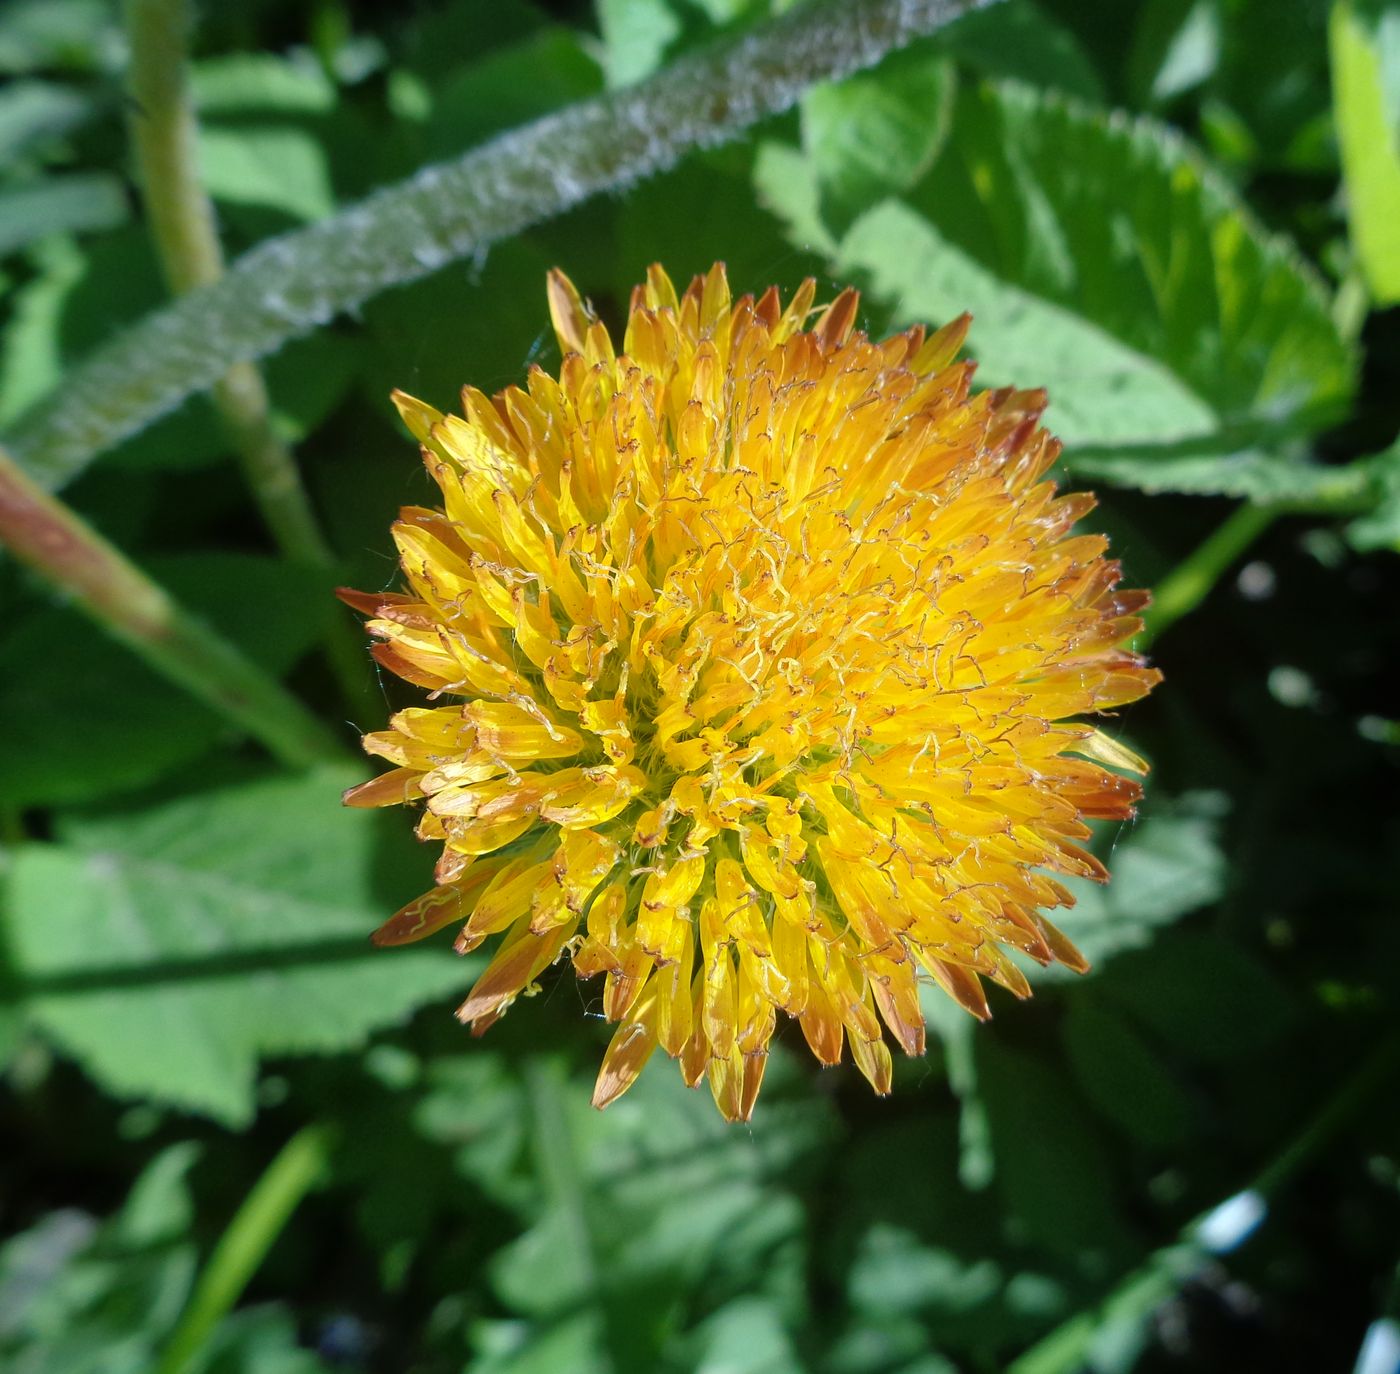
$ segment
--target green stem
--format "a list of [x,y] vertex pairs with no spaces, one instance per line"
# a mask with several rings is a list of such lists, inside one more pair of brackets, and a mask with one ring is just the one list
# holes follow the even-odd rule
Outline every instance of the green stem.
[[295,697],[189,612],[70,508],[40,488],[0,448],[0,540],[21,561],[73,598],[77,606],[156,669],[254,736],[282,761],[297,768],[341,756],[341,749],[325,727]]
[[236,362],[254,360],[393,285],[413,281],[605,191],[614,191],[675,165],[690,150],[729,141],[763,117],[788,109],[813,82],[837,79],[868,66],[917,37],[936,31],[990,0],[822,0],[798,6],[737,39],[682,58],[643,83],[580,102],[502,135],[448,163],[422,168],[415,176],[315,225],[257,246],[212,285],[200,288],[128,329],[63,380],[64,395],[82,397],[81,405],[41,399],[12,437],[12,449],[41,483],[55,488],[81,471],[92,458],[219,378]]
[[1136,647],[1143,650],[1173,624],[1201,604],[1232,565],[1281,513],[1280,509],[1247,503],[1241,506],[1192,553],[1167,575],[1154,590],[1152,603],[1144,614],[1145,628],[1137,638]]
[[[191,19],[186,0],[126,0],[125,12],[130,51],[128,82],[131,96],[129,126],[145,208],[164,274],[176,296],[214,284],[225,274],[213,207],[199,176],[197,119],[189,91],[187,37]],[[313,514],[292,455],[272,428],[268,396],[261,375],[251,363],[235,363],[213,386],[212,396],[262,513],[279,546],[288,556],[318,566],[329,566],[334,558]]]
[[[131,103],[128,124],[150,229],[169,288],[177,296],[212,285],[225,275],[213,206],[199,174],[197,118],[189,88],[187,38],[191,17],[187,0],[126,0],[125,13],[131,55],[128,74]],[[277,546],[287,557],[315,567],[332,568],[335,556],[315,516],[292,452],[274,430],[268,393],[262,374],[252,362],[238,361],[212,385],[211,398],[258,507]],[[361,641],[347,622],[337,617],[326,636],[329,659],[348,701],[357,702],[369,692],[370,680]]]
[[293,456],[275,432],[271,423],[269,398],[263,376],[255,364],[235,363],[213,387],[210,395],[238,454],[247,480],[276,544],[289,558],[327,569],[335,564],[334,556],[314,515]]
[[[331,570],[336,562],[311,509],[294,458],[271,428],[267,390],[261,373],[253,363],[235,363],[213,387],[211,396],[236,449],[249,485],[277,545],[290,559]],[[353,706],[371,698],[373,685],[364,638],[350,622],[339,615],[330,622],[323,641],[329,663],[346,701]]]
[[1078,1374],[1092,1368],[1092,1347],[1100,1332],[1111,1326],[1142,1322],[1217,1254],[1244,1240],[1251,1228],[1246,1224],[1223,1246],[1213,1235],[1211,1223],[1218,1220],[1224,1206],[1238,1207],[1245,1217],[1260,1223],[1267,1217],[1267,1205],[1368,1102],[1393,1079],[1400,1066],[1400,1037],[1399,1033],[1382,1042],[1293,1139],[1258,1173],[1252,1183],[1223,1205],[1190,1222],[1173,1243],[1153,1253],[1144,1264],[1126,1276],[1096,1308],[1076,1314],[1010,1364],[1006,1374]]
[[192,19],[183,0],[125,0],[125,20],[130,52],[128,83],[130,99],[128,127],[137,162],[144,206],[163,270],[172,292],[178,295],[216,281],[224,271],[212,204],[202,187],[198,171],[198,127],[187,84],[187,34]]
[[256,1182],[217,1243],[197,1281],[189,1301],[165,1347],[154,1374],[183,1374],[207,1343],[220,1322],[234,1306],[303,1198],[325,1174],[333,1138],[328,1127],[309,1126],[290,1139]]

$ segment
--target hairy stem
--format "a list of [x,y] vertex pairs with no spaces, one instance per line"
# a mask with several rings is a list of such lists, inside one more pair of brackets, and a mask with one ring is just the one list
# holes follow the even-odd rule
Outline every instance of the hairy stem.
[[298,700],[201,621],[185,610],[162,588],[67,506],[41,488],[0,448],[0,540],[21,561],[64,592],[95,621],[137,653],[153,669],[180,685],[263,743],[278,759],[297,768],[342,755],[329,732]]
[[932,32],[989,0],[821,0],[798,8],[734,41],[679,60],[644,83],[581,102],[488,142],[453,161],[424,168],[409,180],[304,230],[267,241],[247,253],[225,276],[135,324],[67,378],[63,389],[82,404],[39,403],[13,434],[12,449],[42,484],[56,488],[82,470],[92,458],[224,375],[234,363],[256,359],[392,285],[412,281],[606,190],[615,190],[676,164],[689,150],[728,141],[761,118],[790,107],[808,85],[858,71],[920,35]]
[[183,1374],[206,1345],[221,1320],[232,1309],[300,1202],[326,1172],[332,1141],[331,1131],[323,1126],[308,1126],[289,1140],[257,1181],[214,1248],[156,1368],[156,1374]]

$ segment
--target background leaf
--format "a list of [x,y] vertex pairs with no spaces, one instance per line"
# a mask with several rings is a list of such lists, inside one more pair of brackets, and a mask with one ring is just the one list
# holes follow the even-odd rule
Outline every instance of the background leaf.
[[[1379,43],[1345,0],[1339,0],[1332,7],[1329,31],[1336,123],[1346,185],[1352,240],[1368,286],[1379,305],[1392,304],[1400,299],[1400,179],[1400,114],[1394,89],[1388,102]],[[1382,10],[1392,26],[1400,24],[1400,10]]]
[[77,90],[63,84],[33,80],[15,80],[0,90],[0,166],[29,152],[31,148],[68,132],[82,124],[93,113],[93,102]]
[[116,178],[100,174],[74,174],[69,176],[49,177],[30,184],[21,184],[0,190],[0,257],[35,240],[59,233],[77,233],[108,229],[124,223],[130,214],[124,187]]
[[[1145,120],[1114,119],[1051,94],[1006,84],[963,87],[958,96],[950,138],[931,170],[902,196],[877,204],[846,230],[822,221],[835,272],[866,285],[872,329],[974,311],[969,347],[987,383],[1045,381],[1054,400],[1051,423],[1069,444],[1067,462],[1088,449],[1094,475],[1170,489],[1172,468],[1153,474],[1152,455],[1174,460],[1183,441],[1200,445],[1187,490],[1242,490],[1267,498],[1270,460],[1241,463],[1237,455],[1261,439],[1276,445],[1345,402],[1351,383],[1353,360],[1329,315],[1321,285],[1287,245],[1261,231],[1220,180],[1168,130]],[[840,146],[833,143],[824,162],[806,148],[807,188],[790,158],[759,164],[759,191],[788,220],[798,243],[810,240],[814,184],[818,203]],[[1130,463],[1116,463],[1113,449],[1126,444]]]
[[870,203],[911,187],[933,165],[948,133],[956,87],[953,64],[937,50],[925,45],[899,54],[882,65],[879,74],[860,74],[839,84],[818,86],[801,101],[803,143],[821,189],[823,216],[834,232],[842,232]]
[[369,948],[366,937],[386,912],[376,882],[381,862],[375,817],[340,808],[339,792],[359,775],[315,773],[302,778],[255,781],[102,819],[73,820],[56,843],[31,845],[16,856],[8,878],[12,967],[30,1020],[114,1094],[161,1100],[238,1125],[252,1118],[256,1064],[262,1055],[341,1051],[431,999],[448,997],[468,982],[473,970],[440,946],[411,948],[387,958]]
[[323,150],[313,134],[294,128],[261,127],[241,128],[224,126],[205,128],[201,135],[199,163],[203,181],[213,199],[279,210],[296,221],[311,222],[331,213],[336,205]]

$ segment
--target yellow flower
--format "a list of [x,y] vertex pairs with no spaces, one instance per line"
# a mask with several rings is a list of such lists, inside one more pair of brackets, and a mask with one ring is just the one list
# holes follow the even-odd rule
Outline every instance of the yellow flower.
[[633,294],[621,355],[566,276],[550,274],[548,303],[564,357],[558,380],[539,369],[493,398],[466,387],[461,419],[395,393],[445,508],[405,508],[393,529],[408,590],[400,594],[342,594],[368,617],[377,660],[439,704],[402,710],[363,744],[396,767],[346,795],[356,807],[425,801],[417,833],[444,846],[435,889],[403,908],[374,937],[394,945],[457,923],[459,952],[499,935],[493,958],[457,1014],[480,1034],[567,951],[580,978],[603,976],[605,1016],[619,1023],[593,1094],[600,1107],[624,1093],[658,1045],[735,1120],[750,1117],[779,1011],[796,1018],[816,1058],[834,1065],[845,1044],[878,1093],[888,1092],[892,1066],[884,1029],[911,1055],[925,1047],[918,985],[930,978],[978,1018],[989,1015],[982,975],[1024,998],[1031,988],[1007,949],[1083,970],[1083,957],[1041,912],[1074,900],[1052,873],[1107,878],[1085,849],[1086,818],[1126,818],[1141,789],[1109,768],[1146,771],[1135,755],[1074,715],[1110,710],[1145,695],[1160,677],[1121,645],[1139,628],[1146,593],[1121,591],[1103,536],[1070,532],[1094,498],[1057,495],[1045,475],[1060,447],[1039,425],[1042,391],[969,392],[972,365],[953,362],[970,323],[965,316],[928,337],[918,327],[876,344],[854,329],[859,297],[849,289],[818,310],[810,279],[784,308],[776,290],[733,302],[720,264],[679,296],[659,266]]

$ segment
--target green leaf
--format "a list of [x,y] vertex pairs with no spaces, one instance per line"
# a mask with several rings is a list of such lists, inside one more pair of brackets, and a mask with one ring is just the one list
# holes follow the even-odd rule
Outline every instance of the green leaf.
[[1216,0],[1148,0],[1137,21],[1127,75],[1138,105],[1165,104],[1204,82],[1216,71],[1220,60],[1221,18]]
[[43,144],[76,128],[90,118],[96,106],[90,97],[73,87],[51,82],[24,80],[14,82],[0,90],[0,167],[9,164],[36,145],[41,153]]
[[193,1278],[196,1255],[182,1231],[141,1226],[162,1209],[169,1220],[189,1213],[189,1199],[183,1179],[191,1159],[191,1145],[180,1142],[155,1158],[135,1183],[122,1211],[101,1225],[85,1213],[70,1209],[51,1213],[0,1247],[0,1364],[30,1374],[146,1374],[154,1365],[155,1347],[184,1304]]
[[1346,529],[1347,540],[1359,551],[1366,552],[1384,548],[1400,553],[1400,440],[1388,449],[1364,461],[1367,474],[1377,493],[1376,505],[1370,513],[1349,523]]
[[698,1355],[693,1368],[726,1371],[730,1374],[785,1374],[802,1366],[776,1303],[756,1297],[741,1297],[727,1304],[703,1323],[694,1334],[693,1343]]
[[1006,0],[966,13],[939,36],[940,46],[979,74],[997,79],[1010,78],[1037,86],[1055,89],[1087,101],[1098,102],[1104,98],[1103,85],[1087,53],[1072,31],[1031,0]]
[[492,1053],[436,1060],[429,1066],[425,1091],[414,1111],[414,1125],[424,1138],[451,1149],[456,1167],[491,1199],[515,1210],[529,1211],[536,1203],[537,1187],[533,1175],[522,1174],[520,1166],[525,1150],[528,1126],[524,1089],[511,1065]]
[[[364,311],[368,348],[365,372],[366,396],[401,438],[399,488],[417,461],[416,446],[406,436],[389,400],[390,390],[399,387],[442,409],[458,410],[461,386],[471,384],[489,393],[509,383],[522,384],[527,364],[548,334],[549,320],[544,288],[551,261],[532,241],[522,238],[495,251],[478,274],[455,269],[381,297]],[[473,318],[490,321],[490,329],[471,328]],[[382,507],[375,516],[382,525],[393,510]],[[357,489],[345,494],[357,500]]]
[[1005,1045],[993,1032],[976,1036],[979,1091],[987,1111],[996,1166],[996,1187],[1011,1224],[1028,1239],[1052,1252],[1076,1256],[1081,1262],[1103,1266],[1110,1257],[1131,1251],[1132,1239],[1127,1227],[1113,1204],[1112,1157],[1058,1066]]
[[[0,647],[0,708],[9,736],[0,757],[0,800],[15,807],[83,802],[149,783],[196,759],[230,734],[222,719],[158,675],[74,610],[55,606],[31,611],[14,622]],[[202,554],[151,561],[150,569],[173,593],[272,673],[283,673],[319,640],[335,610],[328,574],[252,555]],[[100,684],[100,707],[94,710],[94,684]]]
[[234,115],[312,115],[329,113],[337,104],[337,90],[320,64],[308,52],[302,51],[281,57],[266,53],[231,53],[196,62],[191,67],[192,96],[203,121]]
[[1004,1281],[1000,1266],[986,1257],[967,1263],[948,1250],[925,1248],[910,1231],[881,1222],[867,1230],[849,1271],[851,1303],[867,1312],[888,1314],[933,1309],[955,1313],[976,1309],[1000,1293]]
[[758,143],[753,165],[753,200],[784,226],[789,242],[806,252],[820,254],[829,261],[838,253],[838,242],[823,219],[821,188],[810,162],[799,149],[769,138]]
[[716,27],[734,25],[782,10],[785,6],[772,0],[599,0],[596,6],[598,23],[603,40],[602,62],[610,89],[622,87],[646,78],[659,68],[669,54],[694,48],[713,38]]
[[947,135],[956,88],[954,66],[935,48],[922,44],[888,59],[876,72],[863,73],[840,83],[817,86],[801,100],[802,139],[821,187],[824,215],[832,230],[843,231],[874,201],[910,188],[933,165]]
[[682,23],[669,0],[598,0],[597,14],[604,45],[604,67],[609,87],[625,86],[648,75],[661,64],[667,47],[681,33]]
[[312,222],[330,214],[336,206],[324,149],[316,136],[308,130],[290,126],[202,126],[199,138],[199,163],[205,187],[214,200],[278,210],[297,220]]
[[[1201,792],[1174,799],[1150,795],[1139,821],[1116,832],[1107,859],[1112,876],[1106,888],[1084,880],[1064,880],[1077,899],[1075,907],[1054,914],[1054,919],[1091,961],[1100,966],[1125,951],[1150,945],[1160,929],[1221,895],[1227,871],[1218,833],[1226,802],[1221,794]],[[998,1166],[988,1103],[979,1083],[980,1045],[985,1032],[941,990],[926,987],[921,1000],[928,1023],[943,1045],[948,1085],[959,1101],[959,1177],[964,1188],[979,1190],[990,1183]],[[1058,965],[1027,970],[1034,984],[1069,982],[1077,991],[1078,977]]]
[[975,316],[969,348],[979,362],[978,381],[996,387],[1030,380],[1047,387],[1053,399],[1051,418],[1056,433],[1067,443],[1117,444],[1149,437],[1164,444],[1211,432],[1217,422],[1210,408],[1161,362],[1125,344],[1074,311],[1001,279],[939,234],[929,220],[904,203],[890,200],[864,215],[841,241],[835,271],[860,277],[874,298],[892,307],[895,320],[942,322],[968,309]]
[[146,1248],[179,1240],[188,1230],[195,1214],[187,1180],[189,1172],[200,1157],[201,1148],[195,1141],[185,1141],[171,1146],[161,1152],[135,1181],[113,1226],[122,1243],[134,1249]]
[[1241,434],[1218,431],[1204,437],[1156,444],[1086,445],[1074,448],[1070,459],[1075,473],[1087,479],[1102,479],[1117,485],[1135,487],[1150,494],[1168,492],[1245,498],[1259,504],[1295,504],[1324,506],[1362,496],[1366,485],[1363,475],[1349,467],[1318,463],[1304,456],[1297,438],[1280,438],[1276,448],[1265,448]]
[[1150,950],[1122,956],[1095,987],[1127,1015],[1150,1030],[1156,1039],[1189,1061],[1218,1064],[1262,1056],[1288,1032],[1297,1014],[1290,992],[1266,966],[1240,946],[1214,934],[1181,930],[1164,935]]
[[117,10],[103,0],[9,0],[0,10],[0,74],[11,75],[55,71],[115,71],[126,56]]
[[[1208,85],[1213,99],[1228,108],[1248,136],[1250,171],[1279,170],[1336,176],[1337,158],[1329,110],[1327,35],[1328,4],[1320,3],[1277,5],[1265,0],[1247,0],[1243,3],[1224,5],[1219,69]],[[1259,60],[1262,53],[1268,53],[1268,62]]]
[[1380,50],[1374,38],[1346,0],[1335,0],[1328,32],[1332,69],[1334,114],[1342,161],[1352,242],[1375,303],[1384,306],[1400,301],[1400,129],[1395,108],[1387,108]]
[[[155,1368],[164,1342],[188,1296],[195,1269],[195,1252],[188,1239],[194,1209],[185,1177],[200,1148],[184,1140],[157,1154],[135,1181],[120,1211],[102,1223],[76,1209],[51,1212],[0,1246],[0,1362],[6,1370],[24,1374],[148,1374]],[[322,1374],[327,1367],[298,1344],[296,1325],[284,1308],[267,1305],[238,1311],[221,1324],[194,1367],[202,1374]]]
[[781,266],[781,276],[795,286],[805,272],[820,269],[819,261],[794,256],[784,237],[783,225],[755,199],[753,188],[753,157],[747,148],[733,148],[698,154],[676,171],[638,187],[618,210],[616,257],[592,282],[586,262],[576,276],[582,290],[606,288],[611,281],[627,286],[642,280],[649,264],[660,261],[679,288],[717,261],[724,261],[736,291],[761,290],[773,282],[775,263]]
[[407,11],[397,17],[393,26],[395,49],[402,62],[424,81],[435,85],[467,65],[472,65],[495,50],[512,45],[546,23],[534,0],[498,0],[490,5],[482,5],[479,0],[444,0],[443,4]]
[[84,254],[73,241],[61,238],[40,242],[30,253],[38,272],[8,300],[9,320],[0,337],[0,424],[6,424],[58,385],[64,369],[61,335],[62,318],[71,293],[84,274]]
[[283,1304],[264,1303],[253,1307],[241,1307],[220,1322],[201,1357],[204,1374],[332,1374],[345,1366],[339,1361],[328,1363],[303,1344],[303,1315]]
[[[813,200],[833,172],[806,148],[807,185],[791,160],[767,158],[758,164],[759,196],[787,217],[797,244],[834,240],[832,268],[866,286],[872,331],[917,320],[939,323],[969,307],[975,313],[968,351],[980,361],[979,381],[1051,388],[1050,425],[1067,440],[1070,465],[1082,448],[1092,452],[1095,475],[1125,482],[1235,491],[1272,495],[1271,468],[1286,465],[1296,486],[1298,463],[1278,457],[1280,444],[1307,433],[1342,406],[1352,388],[1356,359],[1333,323],[1321,284],[1288,244],[1257,227],[1226,183],[1168,129],[1151,121],[1109,116],[1051,94],[1007,83],[960,90],[950,137],[929,173],[900,197],[875,204],[844,233],[828,219],[813,233]],[[1154,455],[1177,462],[1183,445],[1197,446],[1190,467],[1152,471]],[[1127,462],[1115,467],[1114,452],[1127,447]],[[879,148],[864,150],[863,161],[879,160]]]
[[596,1316],[592,1311],[570,1316],[537,1331],[515,1321],[482,1321],[472,1330],[477,1353],[470,1366],[474,1374],[554,1374],[561,1370],[576,1371],[580,1374],[609,1374],[615,1368],[602,1346]]
[[603,80],[597,63],[583,50],[574,34],[562,28],[548,28],[530,36],[527,40],[493,52],[444,83],[436,93],[427,128],[427,153],[434,157],[452,156],[496,133],[599,90]]
[[1069,998],[1069,1013],[1063,1028],[1064,1044],[1077,1082],[1099,1113],[1136,1139],[1154,1146],[1178,1146],[1187,1138],[1194,1114],[1189,1096],[1162,1059],[1123,1016],[1098,1001],[1080,994]]
[[102,171],[51,176],[0,191],[0,257],[35,240],[60,233],[82,233],[114,228],[125,222],[130,212],[124,187],[117,177]]
[[943,1049],[948,1087],[959,1101],[959,1144],[958,1175],[963,1188],[980,1191],[989,1184],[995,1171],[985,1108],[978,1094],[975,1049],[976,1021],[940,989],[926,985],[921,990],[921,1004],[928,1026],[938,1037]]
[[[710,1312],[731,1299],[785,1297],[800,1280],[802,1209],[783,1181],[796,1158],[819,1145],[826,1134],[827,1112],[802,1083],[795,1088],[799,1101],[784,1100],[788,1068],[780,1049],[770,1063],[764,1093],[766,1109],[744,1132],[733,1131],[716,1115],[707,1093],[687,1091],[669,1062],[648,1070],[626,1098],[601,1115],[588,1107],[586,1079],[567,1079],[558,1064],[534,1058],[523,1066],[525,1116],[530,1149],[514,1161],[518,1183],[502,1190],[498,1162],[489,1169],[491,1193],[523,1213],[529,1224],[490,1260],[491,1285],[501,1301],[522,1320],[483,1327],[476,1334],[481,1368],[546,1371],[562,1345],[586,1368],[602,1358],[613,1368],[659,1368],[662,1349],[696,1304]],[[456,1135],[469,1129],[470,1099],[458,1097]],[[487,1099],[487,1113],[500,1111],[503,1101],[499,1084]],[[454,1132],[441,1107],[433,1113],[438,1127]],[[473,1144],[478,1161],[489,1145]]]
[[383,842],[405,828],[384,830],[374,815],[341,808],[339,794],[358,772],[324,771],[233,786],[134,811],[67,822],[57,843],[31,843],[16,854],[9,873],[9,942],[15,981],[30,1021],[114,1095],[164,1101],[238,1127],[253,1118],[256,1065],[266,1055],[335,1053],[362,1043],[372,1030],[398,1022],[424,1002],[449,998],[471,978],[473,969],[438,943],[387,953],[370,947],[367,936],[389,909],[427,878],[397,866],[400,877],[382,893],[377,880],[387,855]]

